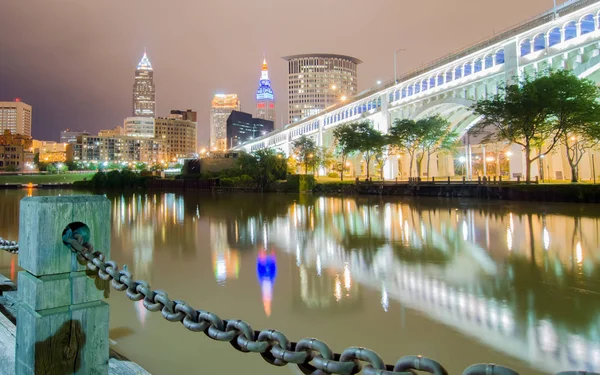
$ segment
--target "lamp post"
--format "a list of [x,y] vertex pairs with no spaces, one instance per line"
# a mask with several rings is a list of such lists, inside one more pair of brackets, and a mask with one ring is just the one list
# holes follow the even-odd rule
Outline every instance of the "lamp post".
[[596,179],[595,162],[594,156],[593,152],[591,156],[592,160],[592,167],[593,179],[593,183],[596,184]]
[[394,52],[394,84],[398,83],[397,82],[397,63],[396,61],[397,53],[402,51],[406,51],[406,49],[399,49]]

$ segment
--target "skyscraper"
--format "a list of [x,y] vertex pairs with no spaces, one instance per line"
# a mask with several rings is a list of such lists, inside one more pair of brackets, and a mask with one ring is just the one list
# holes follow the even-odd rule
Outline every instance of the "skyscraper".
[[227,120],[233,110],[240,111],[240,102],[236,94],[216,94],[213,99],[211,105],[210,131],[211,149],[222,151],[227,149]]
[[275,122],[276,116],[274,95],[268,75],[268,70],[266,60],[265,58],[263,61],[261,76],[256,94],[256,118],[258,118]]
[[327,107],[357,94],[357,67],[362,61],[353,57],[341,55],[327,54],[303,54],[283,57],[288,63],[288,90],[289,94],[288,105],[288,122],[291,123],[318,113]]
[[274,123],[273,121],[260,118],[253,118],[250,113],[236,111],[232,111],[227,120],[227,142],[229,148],[232,148],[246,141],[266,134],[274,130]]
[[135,74],[135,80],[133,88],[133,117],[155,117],[155,88],[153,80],[153,71],[152,66],[145,51],[144,54],[137,67]]
[[19,134],[27,136],[31,136],[32,122],[32,107],[18,98],[11,102],[0,102],[0,134],[4,134],[4,130],[8,130],[13,134]]

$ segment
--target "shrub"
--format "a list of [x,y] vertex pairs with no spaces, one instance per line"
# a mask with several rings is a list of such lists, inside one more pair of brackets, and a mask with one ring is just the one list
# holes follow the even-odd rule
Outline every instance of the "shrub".
[[339,178],[339,173],[335,172],[329,172],[328,174],[327,172],[327,177],[334,178]]

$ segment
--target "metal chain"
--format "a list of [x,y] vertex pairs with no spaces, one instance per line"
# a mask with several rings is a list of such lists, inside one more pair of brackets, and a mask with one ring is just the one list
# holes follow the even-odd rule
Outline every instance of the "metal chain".
[[12,241],[6,240],[1,237],[0,238],[0,250],[4,250],[9,252],[13,254],[18,254],[19,249],[19,245],[16,241]]
[[[224,320],[214,313],[197,309],[180,300],[171,300],[165,291],[152,290],[147,282],[133,279],[132,275],[127,269],[119,270],[117,262],[106,260],[103,252],[95,251],[92,244],[84,242],[83,237],[75,232],[64,237],[63,241],[69,245],[81,264],[87,264],[87,268],[97,274],[102,280],[109,281],[115,290],[125,291],[128,298],[133,301],[143,300],[144,307],[151,312],[161,311],[162,316],[169,321],[182,323],[184,327],[193,332],[204,332],[209,338],[219,341],[229,342],[236,350],[246,353],[259,353],[267,363],[277,366],[284,366],[289,363],[296,364],[303,374],[325,375],[329,374],[352,375],[362,371],[365,375],[414,375],[416,371],[429,373],[433,375],[449,375],[444,367],[435,360],[420,356],[406,356],[399,359],[395,365],[386,365],[380,356],[374,351],[360,347],[350,347],[340,354],[334,353],[327,344],[314,338],[306,338],[293,343],[281,332],[270,329],[259,331],[253,330],[249,324],[241,320]],[[476,364],[466,369],[463,375],[518,375],[518,373],[508,368],[491,364]],[[600,374],[586,373],[592,375]]]

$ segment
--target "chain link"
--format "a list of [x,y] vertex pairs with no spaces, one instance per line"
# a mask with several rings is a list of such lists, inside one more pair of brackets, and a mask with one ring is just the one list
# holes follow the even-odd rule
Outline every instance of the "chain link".
[[6,240],[1,237],[0,238],[0,250],[4,250],[10,253],[14,254],[18,254],[19,250],[19,246],[17,242],[15,241]]
[[[128,298],[133,301],[143,300],[144,307],[150,311],[161,311],[162,316],[168,321],[181,323],[187,329],[194,332],[202,332],[211,339],[228,342],[237,350],[244,353],[259,353],[267,363],[277,366],[284,366],[290,363],[296,364],[303,374],[324,375],[328,374],[351,375],[361,372],[367,375],[415,375],[415,371],[426,372],[435,375],[448,375],[446,369],[437,361],[421,356],[405,356],[399,359],[394,366],[385,364],[381,357],[374,351],[360,347],[351,347],[336,355],[327,344],[314,338],[305,338],[296,343],[291,341],[281,332],[270,329],[259,331],[253,330],[249,324],[241,320],[224,320],[214,313],[197,309],[180,300],[171,300],[165,291],[152,290],[147,282],[136,280],[126,268],[119,270],[117,263],[113,261],[106,261],[103,253],[93,250],[91,243],[84,243],[81,235],[75,233],[69,238],[62,238],[77,256],[80,264],[86,264],[88,269],[96,273],[103,281],[110,281],[115,290],[125,291]],[[476,364],[466,369],[463,375],[519,375],[514,370],[504,367],[491,364]],[[8,241],[0,239],[0,246]],[[574,374],[577,372],[568,372],[563,374]],[[589,375],[599,374],[582,372]]]

